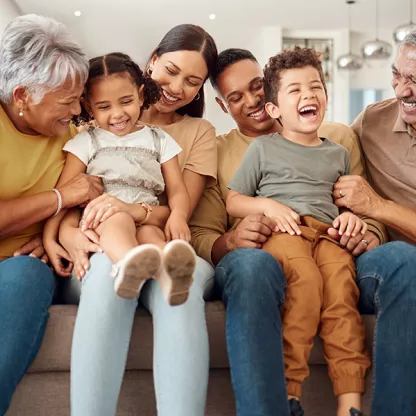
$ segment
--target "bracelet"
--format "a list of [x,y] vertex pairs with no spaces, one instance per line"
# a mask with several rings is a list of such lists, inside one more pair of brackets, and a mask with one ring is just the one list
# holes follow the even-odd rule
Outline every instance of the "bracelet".
[[138,202],[137,204],[139,205],[145,210],[146,214],[145,218],[139,223],[136,223],[136,226],[140,226],[144,224],[148,219],[150,216],[152,212],[152,208],[149,204],[142,202]]
[[58,215],[62,209],[62,197],[60,191],[55,188],[51,190],[56,194],[56,195],[58,199],[58,206],[56,211],[54,215],[53,215],[54,217]]

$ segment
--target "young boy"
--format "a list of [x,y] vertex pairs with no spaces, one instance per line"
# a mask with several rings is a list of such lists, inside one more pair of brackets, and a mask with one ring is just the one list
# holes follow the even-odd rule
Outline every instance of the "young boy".
[[226,202],[228,214],[237,218],[243,218],[250,214],[261,213],[276,220],[277,228],[271,238],[263,245],[263,249],[271,253],[281,264],[287,280],[286,302],[283,312],[283,337],[287,387],[292,415],[302,415],[303,411],[299,403],[302,383],[309,374],[308,361],[314,338],[318,330],[322,339],[335,394],[338,398],[338,416],[347,416],[361,408],[361,395],[364,391],[364,378],[370,363],[365,347],[364,325],[356,308],[359,294],[355,282],[355,265],[353,257],[328,236],[327,231],[330,227],[338,228],[340,234],[354,235],[364,234],[367,228],[364,222],[349,211],[340,212],[332,200],[333,186],[340,176],[349,174],[350,164],[347,149],[318,136],[317,132],[324,118],[327,104],[326,86],[318,54],[313,49],[297,47],[293,50],[286,50],[270,59],[265,69],[264,87],[266,99],[266,109],[270,116],[280,121],[283,127],[280,135],[276,133],[258,138],[250,145],[239,168],[229,186],[230,192]]

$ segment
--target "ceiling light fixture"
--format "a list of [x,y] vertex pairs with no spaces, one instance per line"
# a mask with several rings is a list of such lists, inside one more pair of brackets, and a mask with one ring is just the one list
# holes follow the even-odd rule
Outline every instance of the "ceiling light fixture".
[[76,17],[80,17],[81,15],[81,11],[78,10],[74,12],[74,14]]
[[374,40],[368,41],[363,44],[361,49],[364,59],[368,62],[377,62],[381,63],[383,60],[387,60],[391,56],[392,52],[392,46],[390,43],[383,41],[378,38],[378,0],[375,0],[376,4],[375,18],[376,24],[376,39]]
[[[338,69],[343,70],[359,70],[363,65],[363,61],[361,57],[352,53],[350,47],[349,53],[340,56],[337,60],[337,65]],[[355,4],[355,0],[345,0],[348,7],[348,33],[351,33],[351,5]]]
[[215,20],[216,19],[216,15],[214,14],[210,14],[209,17],[210,20]]
[[396,43],[399,43],[403,41],[406,36],[407,35],[411,32],[415,30],[416,30],[416,25],[412,22],[413,16],[413,0],[410,0],[409,3],[410,5],[409,10],[410,22],[406,24],[400,26],[395,29],[393,33],[393,38]]

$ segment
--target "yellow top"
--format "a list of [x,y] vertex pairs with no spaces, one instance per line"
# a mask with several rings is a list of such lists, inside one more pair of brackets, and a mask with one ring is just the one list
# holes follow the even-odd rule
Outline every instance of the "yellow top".
[[[198,255],[212,263],[211,256],[212,246],[219,237],[229,230],[234,228],[240,221],[227,215],[225,202],[228,194],[228,185],[235,173],[250,143],[255,139],[244,135],[237,129],[233,129],[228,134],[217,137],[218,165],[217,186],[206,189],[191,219],[190,224],[192,235],[192,243]],[[365,172],[358,142],[354,132],[348,127],[338,123],[324,122],[318,132],[319,136],[326,138],[345,147],[350,152],[351,174],[364,176]],[[375,233],[383,243],[387,239],[385,227],[381,224],[373,220],[365,219],[369,226],[369,230]]]
[[[8,117],[0,104],[0,200],[8,200],[35,194],[53,189],[57,182],[64,165],[65,156],[62,150],[65,143],[76,134],[75,128],[71,127],[66,135],[58,138],[41,136],[25,135],[18,131]],[[41,234],[43,227],[43,222],[39,222],[21,231],[16,235],[0,240],[0,261],[12,256],[14,252],[33,237]]]

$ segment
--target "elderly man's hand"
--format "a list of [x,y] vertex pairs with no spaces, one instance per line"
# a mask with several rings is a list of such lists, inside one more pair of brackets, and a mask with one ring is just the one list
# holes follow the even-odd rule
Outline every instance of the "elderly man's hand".
[[333,195],[335,203],[338,207],[346,207],[356,214],[365,216],[372,217],[380,205],[384,203],[384,199],[378,195],[363,177],[359,176],[349,175],[349,176],[341,176],[334,186]]
[[348,250],[352,255],[356,257],[367,251],[369,251],[375,248],[381,244],[378,238],[373,232],[367,231],[364,235],[360,234],[354,237],[350,236],[347,236],[347,234],[340,235],[337,229],[331,227],[328,231],[328,235],[335,240],[339,242],[340,245]]

